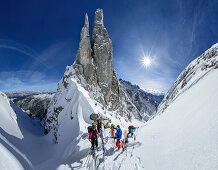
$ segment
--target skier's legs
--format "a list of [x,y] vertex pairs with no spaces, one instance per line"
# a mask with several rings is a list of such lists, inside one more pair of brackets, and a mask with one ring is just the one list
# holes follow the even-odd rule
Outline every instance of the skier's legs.
[[113,138],[114,136],[114,132],[112,128],[111,127],[111,132]]
[[120,139],[117,139],[116,145],[118,148],[119,150],[121,146],[120,145]]
[[92,145],[91,149],[93,150],[94,149],[95,141],[96,140],[92,139]]
[[128,138],[131,133],[130,130],[127,135]]
[[98,132],[101,134],[101,128],[99,127],[97,127]]
[[96,149],[98,146],[98,140],[96,138],[95,141]]

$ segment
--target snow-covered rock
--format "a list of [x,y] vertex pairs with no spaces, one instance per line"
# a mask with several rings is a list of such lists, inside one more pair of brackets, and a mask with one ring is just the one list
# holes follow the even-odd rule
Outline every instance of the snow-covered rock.
[[158,106],[162,100],[164,96],[164,95],[161,94],[157,95],[149,93],[141,89],[140,88],[140,87],[136,85],[132,85],[130,82],[120,79],[119,79],[121,86],[124,91],[136,107],[140,113],[141,117],[142,117],[146,120],[148,120],[150,116],[151,116],[155,113]]
[[28,113],[29,115],[43,118],[46,114],[47,112],[48,104],[49,104],[51,100],[54,95],[55,94],[40,94],[38,95],[33,95],[22,99],[18,99],[14,100],[15,104],[19,107],[26,111],[30,112]]
[[182,94],[186,92],[187,91],[199,81],[203,78],[211,71],[218,68],[218,43],[214,45],[200,56],[190,63],[179,76],[172,87],[170,89],[166,94],[163,100],[160,105],[159,105],[157,114],[161,114],[170,104]]
[[29,96],[37,95],[42,94],[53,94],[56,92],[54,91],[48,91],[44,90],[40,90],[38,91],[5,91],[4,94],[6,94],[8,98],[13,100],[15,102],[21,99],[23,99]]

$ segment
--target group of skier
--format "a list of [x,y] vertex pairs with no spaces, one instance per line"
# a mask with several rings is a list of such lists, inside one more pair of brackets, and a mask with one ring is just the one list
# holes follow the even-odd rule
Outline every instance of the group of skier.
[[105,128],[105,124],[99,119],[97,121],[92,124],[92,126],[88,127],[89,137],[89,141],[90,141],[92,145],[91,149],[93,150],[95,147],[95,146],[98,147],[98,140],[97,135],[98,135],[100,136],[102,132],[102,126],[103,124]]
[[[92,145],[91,149],[93,150],[95,147],[98,148],[98,139],[97,135],[102,137],[102,141],[103,139],[102,128],[102,124],[105,128],[106,126],[99,118],[97,121],[92,124],[92,126],[88,127],[89,137],[89,141],[90,141]],[[120,125],[115,126],[114,124],[111,124],[110,128],[111,130],[111,137],[117,140],[116,143],[116,145],[118,149],[118,151],[121,147],[122,129],[121,131]],[[129,130],[127,135],[126,138],[124,133],[124,138],[125,142],[123,143],[128,143],[128,138],[133,136],[133,134],[136,128],[132,125],[128,127],[128,131]]]

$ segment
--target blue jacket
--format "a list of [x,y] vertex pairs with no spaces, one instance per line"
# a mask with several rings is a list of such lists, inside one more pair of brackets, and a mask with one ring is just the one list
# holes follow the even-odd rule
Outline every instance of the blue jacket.
[[122,135],[122,130],[119,128],[117,131],[116,135],[116,139],[121,139]]

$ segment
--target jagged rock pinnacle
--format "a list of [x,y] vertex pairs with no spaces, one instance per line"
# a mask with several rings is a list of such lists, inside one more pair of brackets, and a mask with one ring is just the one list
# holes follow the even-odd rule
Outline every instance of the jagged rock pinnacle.
[[95,61],[95,63],[98,69],[96,73],[98,82],[99,85],[102,90],[103,95],[104,93],[106,104],[109,100],[109,97],[111,93],[113,73],[114,72],[113,65],[113,51],[112,42],[105,27],[104,28],[103,19],[103,10],[101,9],[97,9],[95,13],[94,21],[93,25],[92,34],[92,43],[93,57]]
[[88,16],[86,13],[85,18],[85,22],[80,34],[80,40],[79,47],[76,59],[76,64],[86,65],[88,64],[91,57],[91,47],[90,42],[89,29],[89,25]]
[[88,83],[89,82],[92,80],[93,74],[93,69],[94,69],[92,65],[92,57],[91,53],[92,53],[90,41],[89,30],[89,25],[88,16],[89,15],[85,14],[85,22],[80,34],[80,40],[78,52],[76,57],[75,64],[79,64],[80,65],[79,67],[80,73],[84,75]]
[[94,21],[94,25],[93,26],[96,24],[104,26],[103,19],[103,9],[97,9],[95,13]]
[[87,12],[85,15],[85,22],[84,26],[88,28],[89,28],[89,22]]

